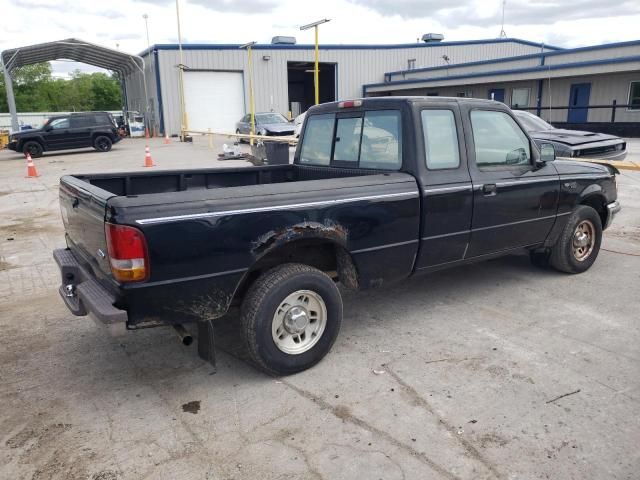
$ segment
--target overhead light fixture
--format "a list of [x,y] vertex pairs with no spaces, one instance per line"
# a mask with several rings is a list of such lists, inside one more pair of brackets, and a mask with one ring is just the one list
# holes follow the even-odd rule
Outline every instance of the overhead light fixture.
[[330,19],[324,19],[317,21],[300,27],[300,30],[306,30],[317,26],[321,24],[326,23],[330,21]]

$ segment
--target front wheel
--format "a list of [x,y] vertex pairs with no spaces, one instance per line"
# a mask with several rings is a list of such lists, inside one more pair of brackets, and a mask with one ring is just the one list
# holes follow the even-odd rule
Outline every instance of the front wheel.
[[39,142],[35,141],[29,141],[24,144],[23,148],[23,152],[25,156],[28,154],[33,158],[37,158],[42,156],[43,152],[43,147]]
[[258,366],[269,373],[279,375],[288,375],[310,368],[321,360],[330,350],[338,334],[342,320],[342,301],[340,293],[332,279],[320,270],[301,264],[286,264],[268,271],[256,280],[247,293],[243,302],[241,312],[243,332],[252,358]]
[[602,223],[599,215],[591,206],[579,205],[571,214],[557,242],[551,250],[550,263],[557,270],[568,273],[581,273],[589,269],[595,261],[598,255],[602,238]]
[[102,152],[107,152],[111,150],[112,145],[112,141],[109,137],[102,135],[95,137],[94,144],[95,151],[96,150]]

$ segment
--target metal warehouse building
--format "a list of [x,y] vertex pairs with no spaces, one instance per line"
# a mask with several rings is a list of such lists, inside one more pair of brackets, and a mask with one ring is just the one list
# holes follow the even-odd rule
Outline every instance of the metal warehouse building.
[[427,65],[423,68],[407,68],[386,72],[381,81],[365,85],[363,90],[367,96],[393,95],[419,95],[464,96],[499,100],[515,108],[526,109],[559,126],[563,125],[572,128],[580,128],[587,123],[591,124],[589,128],[632,136],[640,136],[640,40],[572,49],[561,49],[496,59],[485,59],[469,62],[458,62],[454,65]]
[[[517,39],[493,39],[477,41],[442,42],[391,45],[320,45],[320,102],[362,97],[365,92],[362,86],[384,81],[385,73],[419,67],[436,67],[502,59],[506,57],[528,57],[561,51],[554,47]],[[248,55],[237,45],[183,44],[185,105],[190,130],[234,131],[235,124],[249,109]],[[256,111],[275,111],[285,114],[290,111],[295,115],[306,110],[313,104],[313,69],[314,45],[267,44],[253,46],[254,83]],[[179,53],[177,45],[155,45],[139,55],[144,58],[151,126],[163,133],[174,135],[180,132]],[[124,84],[128,110],[146,111],[141,72],[126,75]],[[371,86],[371,92],[387,94]]]

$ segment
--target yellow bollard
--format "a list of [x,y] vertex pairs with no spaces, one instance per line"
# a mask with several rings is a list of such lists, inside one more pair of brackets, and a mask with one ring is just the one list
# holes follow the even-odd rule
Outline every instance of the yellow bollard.
[[211,128],[208,128],[208,143],[209,149],[213,149],[213,137],[211,132]]

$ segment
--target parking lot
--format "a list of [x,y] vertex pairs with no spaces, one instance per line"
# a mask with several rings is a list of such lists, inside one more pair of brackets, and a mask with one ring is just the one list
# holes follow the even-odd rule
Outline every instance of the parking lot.
[[[107,332],[88,318],[72,316],[58,297],[59,274],[50,252],[65,245],[57,197],[58,178],[65,174],[143,169],[144,140],[126,140],[116,145],[110,154],[88,151],[45,155],[36,161],[39,177],[27,179],[24,157],[9,151],[0,151],[0,438],[0,478],[23,479],[354,479],[635,479],[640,469],[640,173],[625,172],[617,178],[622,211],[606,234],[598,260],[586,274],[571,276],[530,266],[528,256],[516,255],[408,280],[382,290],[345,293],[344,324],[333,350],[317,367],[287,378],[270,378],[249,365],[234,329],[237,313],[216,321],[220,332],[217,373],[197,355],[195,346],[183,347],[170,327],[123,333]],[[156,168],[251,166],[245,161],[217,159],[222,139],[210,150],[205,140],[164,145],[162,139],[149,141]],[[640,161],[640,140],[629,140],[629,160]]]

